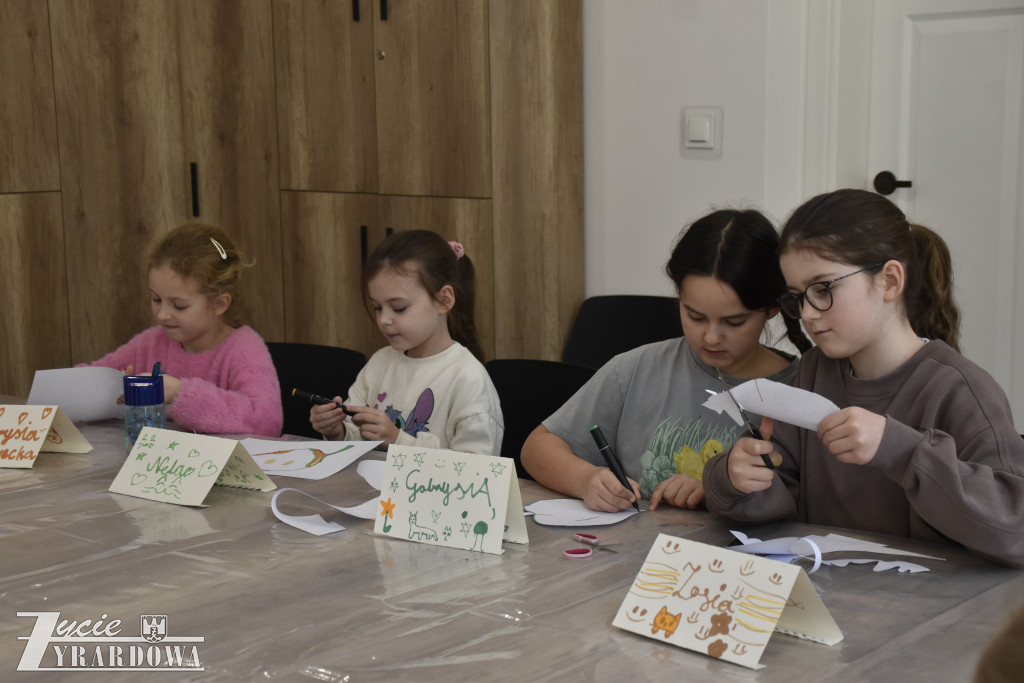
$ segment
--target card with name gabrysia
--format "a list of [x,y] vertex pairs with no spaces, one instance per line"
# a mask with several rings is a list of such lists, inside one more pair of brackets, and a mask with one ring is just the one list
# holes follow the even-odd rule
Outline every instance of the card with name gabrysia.
[[755,669],[764,667],[758,661],[775,631],[833,646],[844,638],[802,567],[666,535],[660,534],[612,622],[614,626],[678,646]]
[[40,452],[76,453],[86,453],[92,450],[91,444],[86,440],[58,405],[0,405],[0,468],[32,468]]
[[376,533],[423,543],[497,554],[502,553],[502,539],[525,544],[528,540],[521,496],[514,463],[510,458],[477,455],[447,450],[391,445],[388,450],[381,490],[380,505],[374,528]]
[[259,467],[239,441],[172,430],[145,427],[108,491],[157,501],[194,506],[201,505],[214,484],[266,491],[275,490],[276,486]]

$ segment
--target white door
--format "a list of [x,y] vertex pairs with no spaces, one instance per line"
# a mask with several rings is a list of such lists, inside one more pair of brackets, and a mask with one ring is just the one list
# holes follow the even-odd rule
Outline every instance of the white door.
[[912,188],[899,188],[889,195],[913,221],[932,228],[948,242],[953,255],[956,295],[962,311],[962,352],[990,372],[1009,395],[1018,431],[1024,432],[1024,275],[1019,268],[1024,265],[1024,163],[1022,127],[1022,95],[1024,91],[1024,0],[876,0],[874,4],[868,161],[868,183],[881,171],[891,171],[898,179],[912,181]]

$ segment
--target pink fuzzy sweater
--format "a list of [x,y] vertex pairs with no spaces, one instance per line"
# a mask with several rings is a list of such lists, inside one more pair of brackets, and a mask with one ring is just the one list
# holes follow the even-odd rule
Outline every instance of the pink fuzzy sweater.
[[223,433],[280,436],[283,418],[278,377],[267,347],[260,336],[248,325],[238,328],[212,350],[196,354],[186,352],[179,344],[168,339],[160,326],[154,326],[138,334],[127,343],[89,365],[110,367],[121,370],[133,365],[136,372],[148,372],[158,360],[164,372],[181,380],[181,388],[173,404],[167,405],[167,415],[179,428],[208,434]]

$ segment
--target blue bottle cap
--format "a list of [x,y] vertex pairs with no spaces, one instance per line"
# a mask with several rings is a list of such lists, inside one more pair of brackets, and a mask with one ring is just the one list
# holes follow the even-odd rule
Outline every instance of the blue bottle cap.
[[147,406],[163,404],[164,398],[163,375],[154,377],[150,376],[125,376],[123,380],[124,386],[124,397],[125,405],[134,406]]

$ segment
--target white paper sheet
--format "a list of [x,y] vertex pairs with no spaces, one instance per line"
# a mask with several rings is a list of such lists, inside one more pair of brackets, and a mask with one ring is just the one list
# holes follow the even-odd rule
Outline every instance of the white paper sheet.
[[916,573],[930,571],[927,567],[913,563],[899,560],[885,560],[877,558],[824,558],[825,553],[860,552],[882,555],[898,555],[939,560],[944,561],[944,558],[906,551],[881,544],[836,534],[820,535],[811,535],[804,537],[783,537],[764,541],[750,538],[744,533],[734,530],[730,532],[743,544],[738,546],[730,546],[731,550],[768,557],[783,562],[790,563],[798,559],[813,558],[814,563],[809,573],[816,572],[821,564],[844,567],[850,564],[866,564],[875,563],[874,571],[884,571],[888,569],[896,569],[901,573]]
[[277,519],[296,528],[318,536],[323,535],[346,529],[345,527],[335,522],[328,522],[319,514],[300,516],[286,515],[279,510],[278,499],[284,492],[293,492],[311,498],[328,507],[352,516],[364,519],[372,519],[376,512],[378,501],[377,497],[372,498],[359,505],[352,507],[335,506],[299,490],[291,488],[284,488],[275,493],[271,502],[272,511]]
[[587,508],[581,499],[549,499],[534,502],[524,508],[526,512],[533,514],[534,521],[540,524],[552,526],[588,526],[611,525],[622,521],[638,513],[635,509],[631,508],[615,513],[593,511]]
[[[730,389],[733,396],[746,412],[771,418],[811,430],[816,430],[819,422],[825,417],[839,410],[838,406],[823,396],[774,381],[761,378],[748,381]],[[724,390],[714,395],[702,405],[720,414],[725,411],[738,425],[745,425],[734,402]]]
[[386,467],[386,462],[382,460],[363,460],[357,467],[357,473],[361,476],[374,488],[379,491],[382,487],[383,480]]
[[117,400],[123,393],[124,372],[104,367],[78,367],[36,371],[27,401],[28,405],[58,405],[72,421],[91,421],[124,418],[124,405],[117,405]]
[[323,479],[339,472],[363,455],[377,446],[381,441],[286,441],[249,438],[241,440],[242,444],[265,473],[275,476],[285,476],[315,480]]

